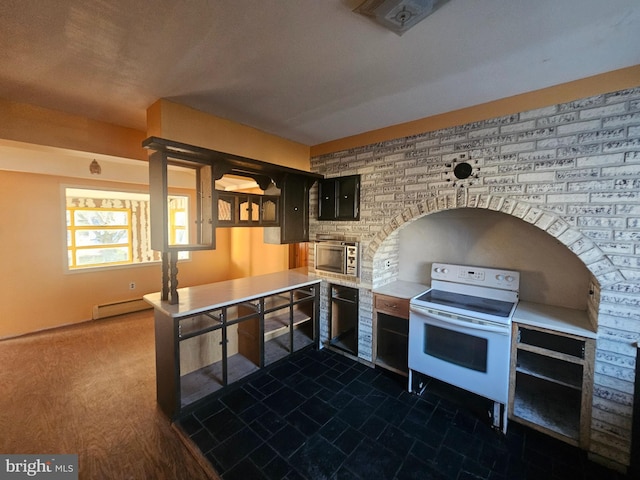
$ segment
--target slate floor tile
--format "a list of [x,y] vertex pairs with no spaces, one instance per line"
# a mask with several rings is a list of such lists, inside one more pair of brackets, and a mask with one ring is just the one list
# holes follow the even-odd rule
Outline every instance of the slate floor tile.
[[344,466],[349,470],[364,479],[382,478],[387,479],[393,479],[403,460],[397,455],[390,451],[382,451],[370,442],[361,442],[351,455],[345,461]]
[[237,414],[253,406],[256,402],[256,398],[254,397],[245,390],[241,388],[238,388],[221,397],[221,402],[225,405],[232,411]]
[[337,413],[338,418],[339,418],[355,428],[359,428],[369,417],[372,413],[366,404],[361,400],[357,398],[353,398],[350,402]]
[[224,476],[225,480],[270,480],[251,460],[247,458],[227,472]]
[[359,444],[362,440],[362,436],[359,431],[351,427],[347,427],[338,437],[333,443],[338,448],[345,454],[350,454]]
[[347,428],[349,428],[348,424],[336,417],[334,417],[321,428],[319,432],[321,435],[329,441],[333,441],[339,437]]
[[395,426],[390,424],[388,424],[385,429],[380,435],[377,440],[379,444],[388,449],[395,452],[400,456],[405,457],[410,452],[416,438]]
[[271,446],[275,450],[284,458],[288,458],[292,454],[302,445],[306,442],[306,437],[301,432],[291,425],[285,427],[273,435],[269,440]]
[[373,480],[445,480],[536,480],[540,478],[559,480],[631,480],[588,460],[584,452],[565,443],[510,421],[507,436],[492,429],[483,404],[476,396],[430,380],[421,396],[407,392],[407,378],[368,367],[327,349],[319,351],[311,349],[298,353],[248,378],[245,383],[209,400],[178,423],[224,480]]
[[285,417],[285,420],[296,428],[306,436],[310,436],[314,434],[321,428],[321,424],[313,420],[302,412],[301,409],[296,409]]
[[314,436],[293,454],[290,461],[295,470],[305,478],[323,480],[328,480],[332,478],[345,459],[346,455],[322,437],[318,435]]
[[241,461],[250,453],[262,444],[262,440],[247,427],[245,427],[211,450],[211,454],[215,457],[218,462],[226,471]]
[[207,428],[216,439],[221,442],[225,440],[236,432],[242,429],[245,425],[241,419],[228,410],[222,410],[211,416],[202,422],[205,428]]
[[316,397],[311,397],[299,406],[300,411],[316,422],[320,425],[323,425],[333,418],[338,411],[333,405],[322,400]]

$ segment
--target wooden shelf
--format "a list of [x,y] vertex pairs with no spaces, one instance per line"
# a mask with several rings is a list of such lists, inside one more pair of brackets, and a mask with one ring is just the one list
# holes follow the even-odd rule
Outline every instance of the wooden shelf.
[[[181,406],[184,407],[201,399],[223,388],[223,381],[222,360],[185,375],[181,377]],[[245,357],[239,354],[231,355],[227,360],[228,382],[231,383],[240,379],[258,370],[259,367]]]
[[518,374],[514,402],[513,415],[515,419],[522,420],[539,431],[541,426],[555,437],[577,446],[580,438],[580,424],[581,392],[573,388],[559,386],[540,379],[522,374]]
[[[266,342],[272,339],[288,333],[289,329],[289,322],[290,318],[289,309],[287,308],[284,312],[276,314],[271,313],[264,317],[264,341]],[[298,309],[293,309],[293,328],[296,329],[302,324],[311,320],[311,317],[305,312]]]
[[329,345],[352,354],[356,354],[354,353],[357,352],[357,336],[356,338],[357,329],[353,328],[346,331],[342,333],[338,336],[333,338],[329,341]]
[[[268,365],[285,357],[291,353],[289,345],[289,338],[282,336],[275,337],[265,342],[264,347],[265,365]],[[293,337],[293,352],[298,351],[313,344],[314,340],[310,335],[301,328],[294,330]],[[306,321],[300,326],[307,325]]]
[[581,366],[576,364],[563,362],[551,357],[547,357],[519,349],[516,368],[518,372],[544,380],[578,390],[582,389],[583,374]]

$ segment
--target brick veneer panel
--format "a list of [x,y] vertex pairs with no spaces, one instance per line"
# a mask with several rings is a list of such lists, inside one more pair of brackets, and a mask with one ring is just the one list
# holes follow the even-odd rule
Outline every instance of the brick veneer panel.
[[[430,213],[461,207],[491,209],[515,216],[540,228],[557,239],[577,255],[591,272],[593,294],[586,309],[593,324],[598,326],[590,452],[624,466],[630,463],[631,420],[636,362],[634,343],[640,339],[640,87],[397,139],[312,158],[312,170],[329,177],[362,174],[360,222],[317,222],[317,188],[311,191],[311,233],[340,233],[360,241],[362,253],[359,357],[371,361],[371,289],[394,280],[398,274],[398,230],[405,224]],[[459,181],[452,174],[451,162],[465,154],[478,177]],[[326,309],[325,304],[321,317],[321,330],[326,336]],[[345,277],[331,276],[332,281],[351,284]],[[384,268],[384,260],[391,260],[391,268]]]

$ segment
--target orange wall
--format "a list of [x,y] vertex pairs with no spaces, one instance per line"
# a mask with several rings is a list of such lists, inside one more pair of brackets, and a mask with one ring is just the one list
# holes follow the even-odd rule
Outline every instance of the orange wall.
[[144,132],[103,122],[88,119],[31,105],[12,102],[0,98],[0,139],[43,145],[85,152],[89,152],[133,159],[147,160],[147,155],[141,144],[145,137]]
[[[0,171],[0,210],[2,214],[0,229],[3,281],[0,290],[0,338],[8,337],[91,319],[93,305],[139,297],[160,290],[160,264],[112,269],[101,271],[65,273],[66,251],[64,193],[62,189],[65,185],[94,186],[131,189],[131,185],[121,185],[96,181],[83,181],[79,183],[78,179],[26,173]],[[219,250],[193,253],[192,261],[180,262],[180,285],[185,286],[212,282],[226,279],[229,261],[229,237],[223,231],[218,237]],[[127,287],[131,280],[137,284],[133,292]],[[142,191],[147,187],[139,186]]]
[[310,170],[310,150],[308,146],[272,135],[253,128],[210,115],[205,113],[167,100],[160,99],[147,109],[148,136],[155,136],[214,150],[247,157],[258,160],[308,171]]

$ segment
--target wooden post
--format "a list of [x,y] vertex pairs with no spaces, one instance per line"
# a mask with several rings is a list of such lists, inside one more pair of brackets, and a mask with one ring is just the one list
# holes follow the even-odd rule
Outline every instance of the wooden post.
[[178,251],[171,251],[168,253],[169,265],[169,291],[168,298],[169,304],[178,304],[179,300],[177,291],[178,281],[177,277],[178,273],[177,263],[178,259]]

